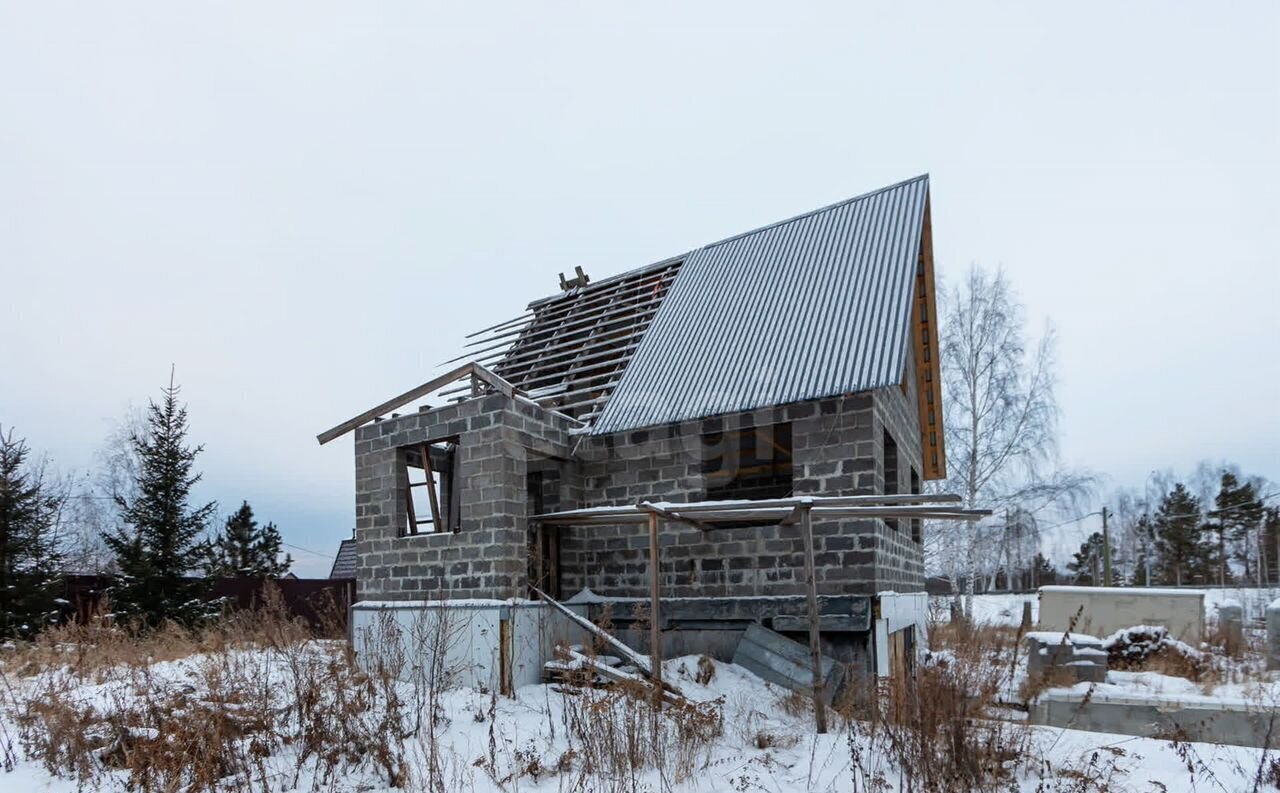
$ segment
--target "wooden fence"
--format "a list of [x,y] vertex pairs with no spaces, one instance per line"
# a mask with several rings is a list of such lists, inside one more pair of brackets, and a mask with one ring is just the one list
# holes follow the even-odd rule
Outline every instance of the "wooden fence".
[[[339,624],[326,626],[345,630],[345,621],[355,595],[355,581],[351,579],[263,579],[238,577],[210,579],[210,598],[223,600],[226,607],[235,610],[255,608],[264,602],[266,587],[273,586],[279,590],[284,607],[291,616],[301,618],[313,627],[324,627],[327,620],[336,619]],[[77,620],[83,622],[96,612],[104,599],[113,579],[105,576],[74,575],[65,577],[62,597],[71,604]]]

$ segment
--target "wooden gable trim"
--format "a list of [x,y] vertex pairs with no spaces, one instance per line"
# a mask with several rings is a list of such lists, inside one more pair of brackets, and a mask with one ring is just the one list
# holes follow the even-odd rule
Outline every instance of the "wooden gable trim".
[[926,198],[913,296],[911,330],[915,360],[915,368],[924,480],[946,479],[946,466],[938,335],[931,227],[930,201],[927,193]]
[[461,379],[468,378],[472,380],[473,395],[479,395],[481,383],[491,386],[497,391],[512,398],[517,392],[508,381],[478,363],[472,362],[463,365],[381,404],[318,435],[317,440],[322,445],[414,400],[427,395]]

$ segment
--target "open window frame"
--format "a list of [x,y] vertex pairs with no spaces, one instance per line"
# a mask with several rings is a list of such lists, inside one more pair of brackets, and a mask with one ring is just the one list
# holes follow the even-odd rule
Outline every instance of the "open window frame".
[[461,528],[460,513],[461,481],[457,474],[459,464],[458,437],[435,440],[400,448],[398,456],[399,475],[404,495],[404,526],[401,536],[413,536],[459,532]]

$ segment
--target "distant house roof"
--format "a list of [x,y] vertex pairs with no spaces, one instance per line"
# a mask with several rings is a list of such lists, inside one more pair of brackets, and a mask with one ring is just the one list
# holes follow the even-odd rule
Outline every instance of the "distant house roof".
[[356,575],[356,567],[357,559],[355,539],[348,539],[341,542],[330,573],[328,577],[332,579],[354,579]]
[[928,177],[923,176],[701,248],[689,254],[671,289],[591,432],[603,434],[901,384],[909,350],[912,301],[928,193]]

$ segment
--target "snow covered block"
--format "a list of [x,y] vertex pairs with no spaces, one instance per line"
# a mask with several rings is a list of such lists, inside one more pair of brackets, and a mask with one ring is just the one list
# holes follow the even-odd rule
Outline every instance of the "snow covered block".
[[1206,593],[1202,590],[1124,587],[1046,586],[1040,588],[1039,631],[1076,630],[1093,634],[1109,634],[1136,625],[1155,625],[1167,628],[1172,637],[1197,647],[1204,638],[1204,604]]

